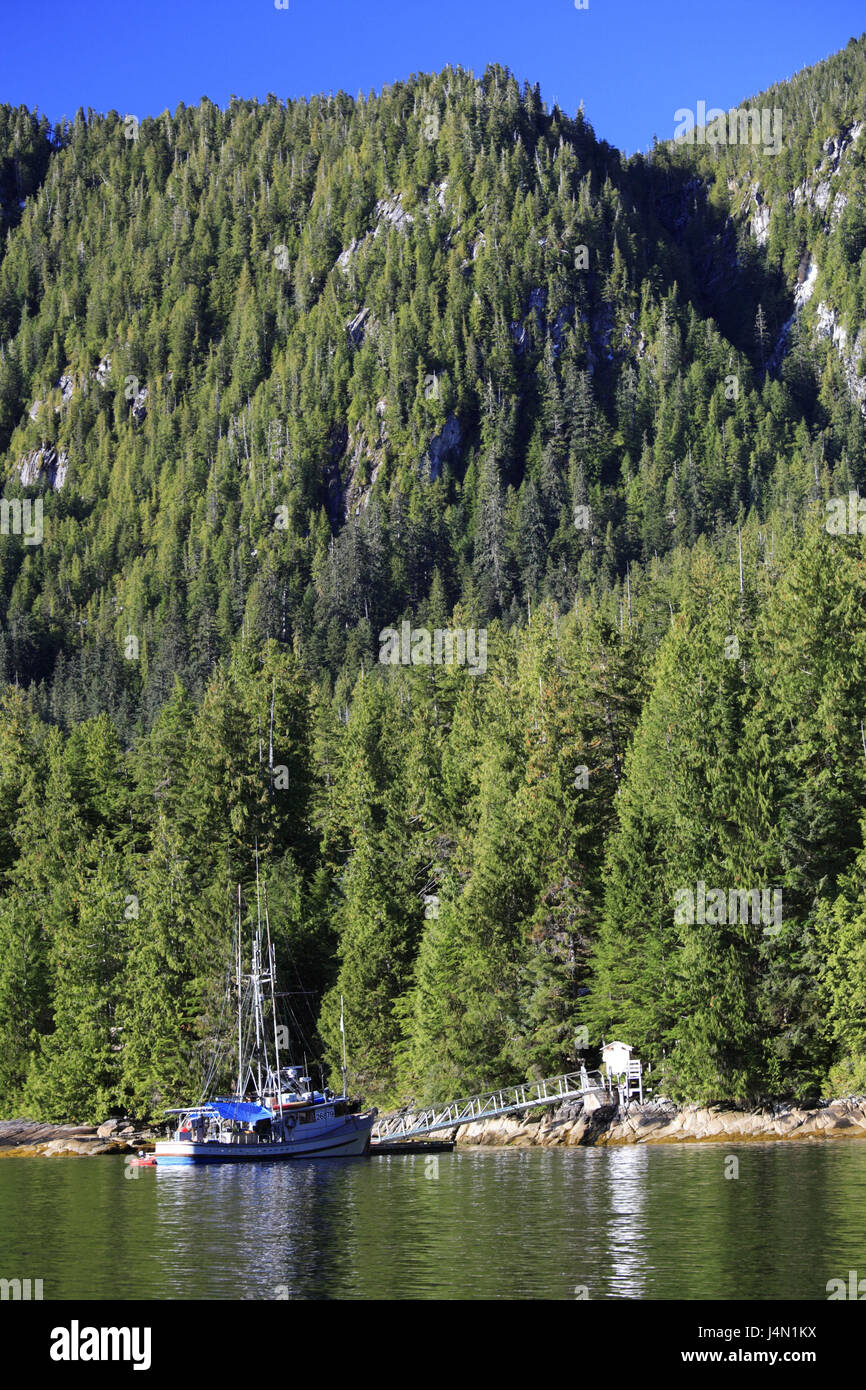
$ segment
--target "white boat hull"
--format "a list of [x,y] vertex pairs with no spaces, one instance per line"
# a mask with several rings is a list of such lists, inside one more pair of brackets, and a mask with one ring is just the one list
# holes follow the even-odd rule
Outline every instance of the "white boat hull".
[[153,1154],[157,1165],[183,1165],[222,1162],[280,1161],[295,1158],[358,1156],[368,1152],[372,1128],[378,1112],[374,1111],[341,1117],[339,1123],[327,1126],[310,1126],[316,1131],[308,1135],[293,1134],[283,1142],[261,1143],[173,1140],[157,1142]]

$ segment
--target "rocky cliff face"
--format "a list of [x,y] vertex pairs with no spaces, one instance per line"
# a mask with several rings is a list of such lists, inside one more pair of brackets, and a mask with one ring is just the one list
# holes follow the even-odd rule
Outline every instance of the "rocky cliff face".
[[[736,215],[745,220],[757,244],[762,247],[768,242],[772,211],[781,203],[791,210],[806,209],[817,218],[819,238],[810,237],[811,248],[804,253],[791,294],[791,316],[782,329],[769,363],[770,371],[778,371],[789,345],[790,330],[795,314],[805,309],[820,284],[821,261],[827,244],[848,204],[848,195],[839,184],[845,181],[852,153],[862,137],[866,122],[858,121],[823,143],[824,158],[810,175],[772,203],[757,181],[742,190],[735,180],[727,186],[734,196]],[[819,295],[817,305],[806,320],[814,338],[829,340],[839,357],[849,392],[866,413],[866,380],[858,374],[866,341],[863,327],[855,326],[852,332],[842,325],[838,308]]]
[[[63,373],[45,399],[35,398],[28,411],[30,421],[37,424],[41,414],[44,422],[53,418],[52,413],[63,416],[76,393],[88,394],[89,384],[95,381],[103,391],[111,388],[111,357],[105,354],[93,370],[77,379],[71,369]],[[44,486],[59,492],[66,482],[69,464],[68,456],[65,449],[43,443],[40,447],[31,449],[18,458],[15,466],[23,486]],[[140,383],[134,378],[128,378],[125,394],[131,414],[136,423],[141,424],[147,416],[148,387]],[[165,375],[166,382],[172,381],[172,372]]]
[[852,397],[858,401],[862,409],[866,414],[866,377],[859,375],[861,362],[866,344],[866,330],[861,326],[851,344],[847,330],[841,325],[837,311],[823,301],[816,306],[815,329],[816,336],[830,340],[838,355],[843,369],[847,387]]
[[19,475],[22,486],[30,487],[45,484],[55,491],[61,491],[66,480],[68,468],[68,457],[64,450],[58,450],[51,446],[45,446],[25,454],[18,462]]

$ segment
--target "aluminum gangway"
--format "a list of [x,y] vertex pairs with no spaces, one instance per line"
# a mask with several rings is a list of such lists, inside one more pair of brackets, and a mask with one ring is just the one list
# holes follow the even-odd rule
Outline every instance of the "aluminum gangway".
[[581,1099],[586,1091],[605,1089],[601,1079],[594,1083],[583,1067],[579,1072],[484,1092],[448,1103],[419,1110],[409,1110],[381,1118],[374,1124],[371,1143],[418,1137],[438,1130],[449,1129],[478,1120],[491,1118],[564,1101]]

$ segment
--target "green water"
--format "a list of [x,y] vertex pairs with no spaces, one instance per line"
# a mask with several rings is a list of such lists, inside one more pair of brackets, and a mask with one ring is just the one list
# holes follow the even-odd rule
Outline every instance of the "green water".
[[[452,1154],[181,1169],[129,1169],[121,1159],[8,1159],[0,1161],[0,1278],[41,1278],[46,1299],[505,1298],[573,1299],[585,1287],[588,1298],[827,1300],[826,1283],[855,1269],[866,1277],[866,1141],[557,1150],[466,1150]],[[732,1156],[739,1162],[739,1177],[726,1178]]]

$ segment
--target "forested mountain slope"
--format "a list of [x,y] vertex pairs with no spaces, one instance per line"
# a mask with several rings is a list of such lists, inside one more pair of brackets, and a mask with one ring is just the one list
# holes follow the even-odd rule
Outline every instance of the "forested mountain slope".
[[817,341],[831,341],[845,371],[849,392],[862,404],[866,399],[866,359],[862,329],[866,299],[862,254],[866,243],[866,148],[863,92],[866,85],[866,55],[863,44],[852,39],[844,51],[740,104],[740,109],[763,114],[762,138],[755,143],[741,137],[732,143],[724,124],[715,143],[699,145],[696,136],[677,148],[664,147],[681,169],[698,171],[700,194],[710,207],[723,209],[739,230],[747,227],[770,275],[764,289],[764,324],[757,344],[761,366],[779,372],[797,398],[809,374],[808,361]]
[[[452,1094],[483,1082],[574,1066],[581,1041],[624,1030],[676,1094],[731,1097],[866,1083],[866,959],[856,901],[862,862],[862,540],[824,527],[826,500],[856,492],[866,464],[861,385],[866,234],[862,226],[866,41],[746,103],[783,112],[781,148],[667,143],[629,161],[501,68],[415,77],[371,97],[203,104],[152,120],[91,113],[53,131],[26,111],[0,110],[0,436],[7,496],[42,503],[42,535],[1,535],[3,720],[0,726],[0,1106],[82,1118],[115,1105],[151,1110],[196,1086],[207,1041],[218,1030],[235,883],[252,881],[256,843],[264,860],[283,968],[306,989],[291,1026],[337,1062],[337,995],[346,994],[354,1078],[377,1098]],[[406,621],[487,630],[486,666],[380,664],[380,630]],[[676,920],[677,894],[698,884],[782,892],[782,924]]]

